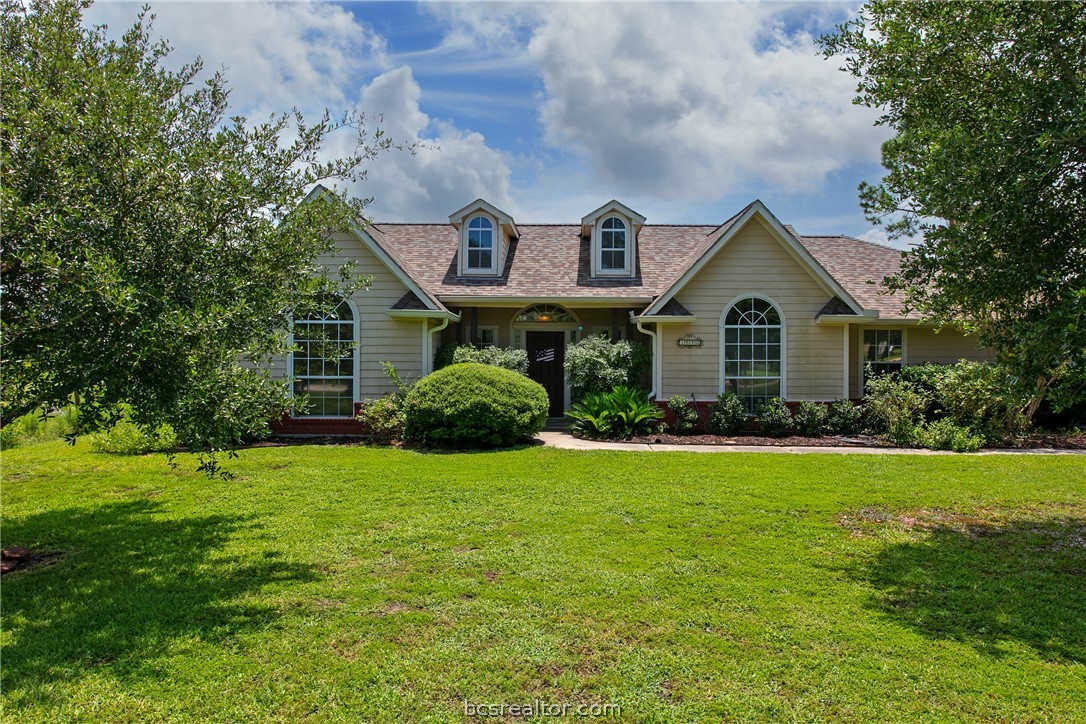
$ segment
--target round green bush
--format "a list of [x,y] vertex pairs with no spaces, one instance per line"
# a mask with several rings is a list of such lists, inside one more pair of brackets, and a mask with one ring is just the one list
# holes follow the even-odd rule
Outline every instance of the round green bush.
[[405,403],[406,424],[405,437],[412,442],[441,447],[495,447],[506,446],[539,433],[546,421],[549,405],[547,394],[542,386],[518,373],[490,365],[477,363],[462,363],[448,366],[421,379],[408,393]]

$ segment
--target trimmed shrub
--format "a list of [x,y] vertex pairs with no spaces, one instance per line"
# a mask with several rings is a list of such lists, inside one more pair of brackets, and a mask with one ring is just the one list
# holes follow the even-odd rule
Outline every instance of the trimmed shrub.
[[756,416],[759,423],[762,434],[771,437],[777,437],[782,436],[788,431],[792,424],[792,415],[786,404],[779,398],[772,398],[760,406],[756,412]]
[[827,407],[821,403],[809,401],[803,401],[798,406],[793,416],[793,424],[799,435],[806,437],[820,437],[828,432],[829,413]]
[[936,450],[949,450],[957,452],[973,452],[983,447],[985,440],[984,436],[975,433],[967,427],[959,425],[949,418],[944,418],[929,424],[918,433],[918,442],[925,447]]
[[864,410],[862,406],[854,404],[849,399],[841,399],[833,402],[828,408],[827,429],[830,434],[837,435],[853,435],[862,431],[863,427]]
[[643,364],[643,355],[636,353],[633,345],[624,340],[612,343],[603,336],[591,336],[567,347],[564,366],[569,380],[571,399],[575,403],[591,393],[606,393],[617,387],[637,387]]
[[539,433],[546,421],[549,405],[547,394],[542,386],[513,371],[478,363],[463,363],[449,366],[420,379],[407,394],[404,409],[406,416],[405,437],[413,442],[442,447],[496,447],[509,445]]
[[749,418],[744,402],[732,392],[728,391],[718,396],[717,401],[710,406],[708,426],[710,432],[720,435],[736,435],[745,431],[749,423]]
[[606,393],[591,393],[578,403],[573,404],[566,416],[571,420],[570,429],[574,434],[587,437],[624,438],[653,432],[664,413],[658,406],[648,401],[646,394],[634,388],[619,386]]
[[492,346],[480,347],[475,347],[471,345],[460,345],[453,351],[452,360],[454,364],[458,364],[471,362],[491,365],[510,370],[526,375],[528,370],[528,358],[526,350],[514,348],[501,348]]
[[674,421],[671,425],[671,429],[678,434],[686,434],[693,431],[700,419],[696,406],[684,397],[680,395],[675,395],[670,398],[668,402],[668,406],[674,416]]
[[177,448],[177,437],[173,428],[167,424],[163,424],[152,430],[132,422],[126,414],[107,430],[90,436],[90,445],[93,452],[123,455],[141,455],[153,452],[170,452]]

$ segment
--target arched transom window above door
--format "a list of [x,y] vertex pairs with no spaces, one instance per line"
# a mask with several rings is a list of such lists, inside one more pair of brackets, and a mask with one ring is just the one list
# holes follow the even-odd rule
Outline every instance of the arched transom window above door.
[[545,324],[573,324],[577,322],[576,317],[563,307],[558,305],[544,304],[538,304],[525,309],[514,319],[514,323]]

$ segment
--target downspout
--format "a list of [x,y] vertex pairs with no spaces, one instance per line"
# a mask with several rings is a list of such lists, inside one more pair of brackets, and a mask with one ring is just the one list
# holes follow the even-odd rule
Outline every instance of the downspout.
[[429,322],[428,319],[424,319],[424,351],[423,372],[424,376],[432,372],[433,360],[433,335],[444,330],[449,324],[450,320],[447,316],[440,324],[432,329],[428,327]]
[[651,389],[647,397],[652,398],[656,396],[659,390],[659,371],[660,367],[659,338],[657,332],[650,331],[643,326],[641,319],[635,317],[636,328],[642,333],[652,338],[652,391]]

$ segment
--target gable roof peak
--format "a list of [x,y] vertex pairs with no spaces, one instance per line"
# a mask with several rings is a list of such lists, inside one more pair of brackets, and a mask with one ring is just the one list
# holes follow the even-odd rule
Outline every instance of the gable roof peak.
[[484,199],[478,198],[460,209],[449,215],[449,222],[458,229],[465,218],[476,211],[484,211],[497,219],[499,224],[507,227],[511,236],[515,238],[520,236],[515,222],[510,215]]
[[581,221],[582,227],[586,227],[591,225],[603,215],[616,211],[626,216],[632,220],[636,226],[640,226],[645,224],[646,218],[629,207],[615,199],[612,199],[595,210],[583,217]]

